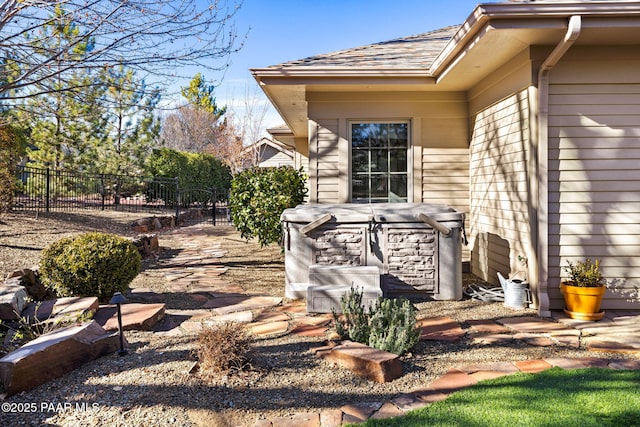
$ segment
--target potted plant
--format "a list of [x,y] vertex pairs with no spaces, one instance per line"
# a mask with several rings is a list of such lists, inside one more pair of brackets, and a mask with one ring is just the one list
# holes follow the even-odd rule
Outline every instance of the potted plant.
[[604,311],[600,309],[601,302],[606,289],[603,277],[600,270],[600,263],[598,259],[593,262],[589,258],[584,261],[579,261],[574,263],[569,260],[563,268],[568,274],[569,280],[561,282],[561,291],[564,297],[566,307],[564,311],[570,318],[584,320],[598,320],[602,319],[604,315]]

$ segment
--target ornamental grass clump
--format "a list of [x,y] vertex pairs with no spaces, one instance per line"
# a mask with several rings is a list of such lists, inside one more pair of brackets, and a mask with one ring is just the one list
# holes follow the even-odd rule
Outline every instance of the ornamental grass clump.
[[419,341],[420,331],[416,324],[416,318],[415,309],[409,300],[403,298],[393,299],[379,298],[375,306],[369,309],[367,313],[362,302],[362,291],[352,287],[348,293],[344,294],[341,298],[342,317],[338,316],[334,311],[333,315],[337,334],[343,338],[362,343],[374,348],[400,355],[410,350]]
[[43,285],[60,296],[95,296],[104,302],[109,300],[115,292],[125,292],[133,279],[138,275],[141,265],[141,256],[138,250],[131,241],[118,235],[96,232],[91,232],[76,236],[64,238],[53,243],[43,250],[39,267],[40,277]]
[[226,322],[214,326],[205,328],[199,333],[195,350],[193,352],[198,361],[198,367],[200,375],[205,378],[223,375],[233,371],[241,370],[249,364],[252,340],[246,330],[236,323],[230,322]]

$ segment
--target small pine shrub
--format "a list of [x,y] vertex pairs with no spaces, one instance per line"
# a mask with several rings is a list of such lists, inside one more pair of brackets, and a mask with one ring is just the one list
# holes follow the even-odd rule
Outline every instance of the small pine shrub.
[[141,265],[141,257],[138,250],[132,242],[125,238],[117,235],[97,232],[91,232],[76,236],[62,239],[45,248],[41,257],[39,268],[42,283],[60,296],[97,296],[100,301],[108,301],[115,292],[125,292],[131,282],[139,273]]
[[416,325],[416,316],[414,307],[408,300],[403,298],[395,299],[384,299],[379,299],[370,319],[370,332],[368,342],[370,347],[390,352],[399,355],[404,353],[410,349],[418,342],[420,335],[420,330]]
[[252,339],[244,329],[236,323],[230,322],[220,324],[206,328],[199,333],[196,348],[193,352],[198,360],[200,374],[204,377],[208,377],[226,374],[233,370],[240,370],[248,364]]
[[403,354],[412,348],[419,341],[420,331],[416,324],[416,318],[415,309],[408,299],[390,299],[380,298],[374,307],[366,313],[362,300],[362,291],[352,287],[349,292],[343,295],[341,299],[342,317],[333,312],[336,331],[340,337],[365,344],[373,348],[390,352],[399,355]]

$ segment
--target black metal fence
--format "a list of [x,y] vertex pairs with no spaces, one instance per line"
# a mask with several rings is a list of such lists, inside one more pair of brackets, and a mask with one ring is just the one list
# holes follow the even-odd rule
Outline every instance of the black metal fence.
[[179,222],[209,221],[215,225],[225,225],[230,223],[227,189],[207,188],[180,188],[177,178],[147,177],[127,175],[96,174],[20,166],[16,173],[18,188],[14,196],[13,211],[35,211],[48,212],[94,210],[112,210],[134,212],[143,212],[166,215],[175,215]]

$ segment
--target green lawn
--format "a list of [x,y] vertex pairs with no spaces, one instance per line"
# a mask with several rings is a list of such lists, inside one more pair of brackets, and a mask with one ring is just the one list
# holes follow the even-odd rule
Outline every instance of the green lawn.
[[518,426],[563,427],[599,427],[610,426],[621,427],[640,426],[640,371],[627,371],[597,368],[569,370],[555,368],[536,374],[516,374],[482,382],[453,394],[443,401],[437,402],[421,409],[409,412],[406,416],[383,420],[371,420],[363,425],[368,427],[379,426],[429,426],[514,427]]

